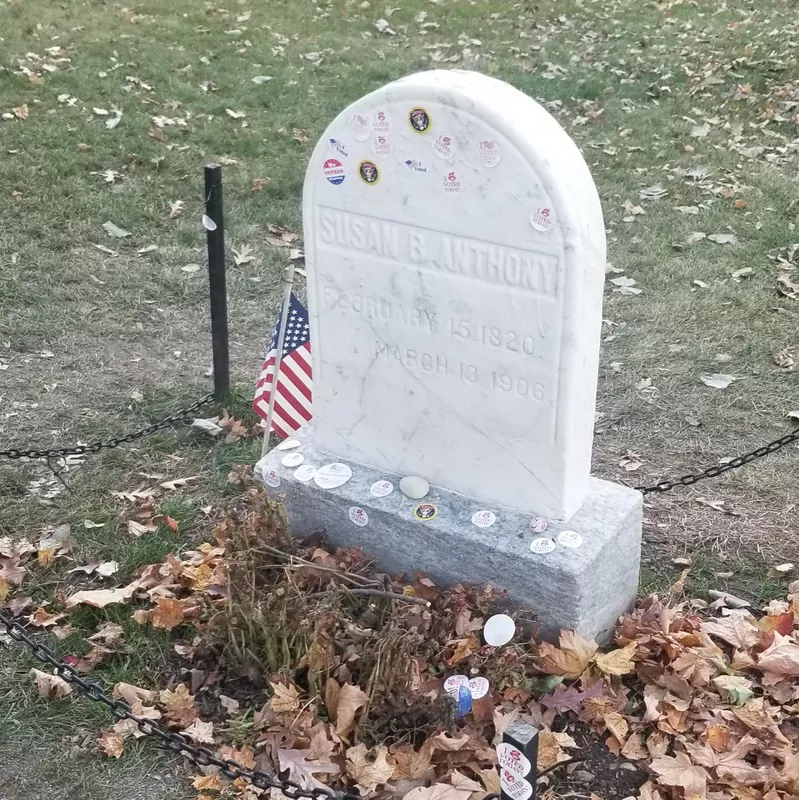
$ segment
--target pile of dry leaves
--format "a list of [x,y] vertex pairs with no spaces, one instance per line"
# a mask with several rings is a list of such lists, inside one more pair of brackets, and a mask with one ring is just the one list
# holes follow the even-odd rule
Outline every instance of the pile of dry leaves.
[[[508,724],[521,718],[541,728],[539,770],[567,761],[546,776],[545,798],[573,788],[590,740],[600,743],[609,765],[628,778],[591,784],[590,779],[575,796],[615,800],[627,796],[651,800],[784,800],[799,797],[799,580],[791,585],[785,601],[774,601],[760,613],[683,599],[679,583],[666,601],[650,596],[618,624],[614,648],[606,652],[574,632],[562,632],[558,645],[535,642],[536,622],[517,612],[517,636],[509,645],[497,648],[482,644],[481,629],[487,616],[502,608],[502,599],[490,587],[439,589],[423,575],[390,577],[376,572],[360,551],[327,549],[321,539],[298,543],[289,537],[281,510],[251,489],[216,529],[213,542],[139,570],[130,584],[112,589],[83,590],[63,599],[59,609],[34,609],[27,619],[56,631],[67,625],[70,610],[80,605],[136,604],[135,622],[172,631],[180,665],[162,690],[119,684],[113,690],[141,716],[157,721],[246,765],[293,779],[306,787],[322,785],[414,800],[475,800],[499,789],[493,749]],[[121,626],[106,622],[89,640],[92,649],[72,660],[85,673],[126,649]],[[451,674],[487,677],[491,690],[458,720],[442,682]],[[26,552],[6,541],[0,549],[0,593],[20,581]],[[201,800],[223,791],[251,798],[263,794],[247,784],[228,786],[211,768],[193,781]],[[109,756],[122,757],[126,738],[141,735],[129,722],[121,722],[99,735],[99,749]],[[57,676],[33,671],[41,695],[64,698],[72,689]],[[5,607],[18,614],[25,609],[11,598]]]

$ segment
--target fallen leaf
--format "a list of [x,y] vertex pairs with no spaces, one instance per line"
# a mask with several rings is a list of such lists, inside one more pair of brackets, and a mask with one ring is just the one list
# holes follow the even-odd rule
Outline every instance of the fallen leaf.
[[240,250],[231,247],[234,258],[235,266],[239,266],[255,261],[254,257],[250,255],[252,248],[247,245],[243,245]]
[[713,679],[713,685],[722,692],[722,696],[733,705],[742,706],[753,696],[752,686],[752,682],[740,676],[726,675],[722,675]]
[[557,737],[553,732],[547,729],[544,729],[539,732],[538,741],[538,747],[537,766],[539,771],[550,768],[559,762],[569,758],[568,754],[563,750]]
[[337,707],[336,722],[335,732],[338,736],[347,737],[354,727],[356,712],[369,701],[368,695],[357,686],[346,682],[340,689]]
[[130,236],[130,232],[116,225],[116,224],[109,220],[102,225],[103,228],[109,236],[116,238],[126,238]]
[[737,237],[733,234],[712,234],[707,237],[710,241],[721,244],[736,244],[738,241]]
[[560,649],[546,642],[541,643],[538,652],[541,670],[549,674],[559,675],[569,679],[577,679],[585,670],[599,648],[596,642],[586,640],[574,631],[562,631],[559,639]]
[[452,785],[440,783],[435,783],[428,787],[417,787],[406,793],[401,800],[467,800],[472,793],[471,790],[460,789]]
[[274,694],[268,703],[270,709],[277,714],[293,714],[298,711],[300,706],[299,693],[297,687],[292,683],[288,684],[282,683],[270,683]]
[[341,771],[337,765],[327,762],[307,761],[306,756],[309,750],[289,749],[278,749],[277,753],[281,771],[288,770],[290,779],[296,781],[303,789],[328,788],[314,777],[314,773],[323,774],[337,774]]
[[799,677],[799,645],[776,632],[774,644],[757,659],[757,668],[763,672],[782,677]]
[[200,475],[190,476],[190,477],[163,482],[159,484],[162,488],[169,490],[175,490],[186,486],[193,481],[199,480]]
[[374,753],[367,751],[366,745],[362,743],[354,747],[349,748],[346,752],[346,764],[347,774],[356,780],[359,790],[364,793],[373,792],[378,786],[386,784],[392,777],[395,768],[387,762],[388,749],[384,745],[374,748]]
[[170,201],[169,204],[170,208],[169,217],[171,218],[175,218],[179,216],[183,213],[184,207],[184,201],[180,200],[175,201]]
[[718,389],[724,389],[731,385],[735,381],[740,379],[736,377],[728,374],[712,373],[714,374],[703,374],[701,377],[701,382],[710,387]]
[[660,782],[667,786],[679,786],[684,788],[686,797],[705,798],[708,774],[703,768],[695,766],[685,753],[677,752],[675,757],[663,756],[652,761],[650,767],[659,777]]
[[272,181],[268,178],[258,178],[253,180],[251,186],[251,191],[262,191],[266,185],[267,185]]
[[241,119],[247,116],[245,112],[240,112],[227,108],[226,110],[226,114],[233,119]]
[[72,687],[62,677],[40,671],[34,668],[29,673],[30,677],[35,681],[40,697],[45,698],[53,698],[60,699],[69,696],[72,692]]
[[758,641],[760,634],[756,626],[746,618],[741,616],[731,616],[703,622],[701,628],[706,633],[720,639],[738,649],[748,651]]
[[119,758],[123,755],[125,737],[119,733],[112,731],[103,731],[98,737],[97,742],[100,750],[107,755],[114,758]]
[[78,592],[67,599],[64,606],[69,609],[79,605],[87,605],[99,608],[103,608],[111,604],[123,603],[129,601],[138,587],[138,583],[133,583],[126,587],[114,589],[88,590]]
[[190,738],[194,741],[201,744],[214,744],[214,739],[213,733],[214,731],[214,726],[212,722],[207,722],[197,719],[191,726],[183,731],[184,735]]
[[181,624],[184,619],[184,612],[183,607],[180,601],[176,599],[167,597],[159,597],[155,599],[156,608],[152,612],[151,620],[153,627],[164,629],[170,631]]
[[629,674],[635,670],[635,665],[633,659],[637,649],[637,644],[633,641],[623,648],[598,655],[595,661],[596,665],[604,674],[619,676]]

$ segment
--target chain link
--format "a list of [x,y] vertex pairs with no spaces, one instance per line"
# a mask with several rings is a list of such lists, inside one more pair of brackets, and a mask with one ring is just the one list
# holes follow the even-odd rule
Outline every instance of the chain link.
[[306,789],[296,782],[289,780],[282,781],[273,776],[258,770],[249,770],[235,760],[218,758],[209,748],[193,745],[184,735],[166,730],[152,720],[141,718],[132,713],[130,706],[125,702],[111,698],[97,683],[84,679],[75,668],[59,660],[49,648],[33,640],[22,626],[12,621],[0,610],[0,625],[4,626],[12,639],[26,646],[37,660],[53,668],[56,674],[70,684],[78,687],[81,692],[92,700],[105,705],[118,720],[131,720],[142,734],[158,740],[159,746],[164,749],[185,755],[191,762],[200,767],[216,766],[230,780],[244,779],[260,789],[277,789],[292,800],[307,798],[311,800],[361,800],[358,794],[341,793],[325,788]]
[[27,459],[46,459],[94,453],[107,449],[114,449],[122,444],[132,442],[150,435],[158,431],[191,420],[191,415],[214,400],[214,393],[209,393],[199,400],[173,415],[132,433],[105,441],[97,441],[86,445],[38,450],[22,450],[13,448],[0,451],[0,458],[6,458],[14,460]]
[[652,486],[638,486],[634,488],[646,495],[650,494],[667,492],[678,486],[688,486],[708,478],[716,477],[731,470],[738,468],[755,460],[780,450],[790,444],[799,440],[799,427],[796,430],[750,452],[732,459],[726,463],[712,466],[700,472],[686,475],[672,481],[664,480]]

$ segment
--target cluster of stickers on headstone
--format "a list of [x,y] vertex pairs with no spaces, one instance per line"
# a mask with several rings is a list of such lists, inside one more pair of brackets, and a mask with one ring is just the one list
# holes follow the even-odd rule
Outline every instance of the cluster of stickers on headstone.
[[[540,554],[544,554],[552,552],[556,549],[558,545],[568,548],[579,548],[583,542],[582,536],[575,531],[565,530],[558,533],[556,538],[544,536],[533,539],[530,545],[530,549],[533,553]],[[534,531],[539,533],[545,530],[547,525],[537,530],[531,522],[531,527]]]
[[461,718],[467,715],[472,709],[473,701],[482,698],[488,693],[490,686],[489,681],[481,676],[470,679],[463,675],[452,675],[445,680],[444,689],[453,699],[455,706],[455,717]]
[[[394,153],[391,136],[392,122],[389,113],[383,108],[370,115],[360,112],[353,113],[349,120],[349,135],[357,142],[367,144],[374,157],[364,158],[357,163],[357,177],[368,186],[378,185],[381,178],[381,164]],[[328,144],[334,155],[326,159],[323,164],[323,173],[328,182],[337,186],[344,182],[348,174],[341,158],[348,159],[353,149],[348,143],[336,138],[328,138]],[[495,167],[501,161],[501,152],[498,142],[491,138],[478,139],[473,153],[480,165],[489,168]],[[451,161],[456,154],[457,148],[453,135],[445,130],[429,138],[432,154],[444,161]],[[407,114],[407,123],[410,130],[417,134],[426,135],[434,128],[430,112],[423,106],[412,106]],[[445,172],[442,187],[445,193],[460,193],[464,188],[461,171],[450,168]],[[538,208],[530,216],[531,224],[538,230],[548,230],[549,218],[549,208]],[[426,173],[431,169],[425,158],[405,158],[401,161],[411,172]]]

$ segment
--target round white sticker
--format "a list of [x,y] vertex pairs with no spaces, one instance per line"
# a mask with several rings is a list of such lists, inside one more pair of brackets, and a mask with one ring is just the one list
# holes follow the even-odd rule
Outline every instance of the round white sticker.
[[551,213],[551,209],[547,207],[540,207],[531,213],[530,218],[530,223],[535,230],[548,233],[551,229],[553,224]]
[[480,676],[469,680],[468,685],[473,699],[479,699],[483,697],[488,693],[489,687],[489,681],[484,677]]
[[494,512],[489,510],[483,510],[473,513],[471,520],[472,524],[480,528],[487,528],[494,524],[496,520],[496,516]]
[[315,467],[309,464],[304,464],[295,471],[293,477],[300,482],[307,482],[312,480],[317,471]]
[[301,446],[301,441],[294,439],[288,439],[283,441],[274,448],[277,450],[286,450],[293,449],[297,447]]
[[393,484],[389,481],[385,480],[379,480],[371,485],[370,490],[371,495],[375,497],[385,497],[393,492],[394,488]]
[[392,151],[390,142],[386,136],[380,135],[378,134],[373,137],[371,147],[372,152],[377,156],[386,157],[390,155]]
[[336,488],[347,482],[352,476],[352,470],[348,465],[341,463],[333,463],[321,467],[316,473],[314,477],[314,481],[320,488],[327,489]]
[[516,747],[509,743],[502,743],[496,747],[497,760],[500,769],[507,771],[519,778],[523,778],[528,775],[531,769],[531,763],[523,753]]
[[490,168],[495,166],[499,163],[501,156],[499,148],[495,140],[479,140],[477,153],[479,161],[485,166]]
[[530,545],[530,549],[533,553],[540,554],[550,553],[554,550],[556,546],[553,539],[546,537],[540,537],[532,541]]
[[371,133],[369,122],[367,118],[357,113],[354,113],[350,121],[350,125],[354,138],[359,141],[365,141],[370,137]]
[[566,547],[575,548],[582,546],[582,539],[581,535],[574,531],[562,531],[558,536],[558,543]]
[[460,686],[469,683],[469,679],[463,675],[452,675],[447,678],[444,683],[444,691],[457,697],[458,691]]
[[438,157],[448,161],[454,155],[454,146],[452,137],[445,135],[441,135],[433,142],[433,150]]
[[372,122],[375,133],[381,134],[385,134],[389,132],[391,127],[391,124],[389,116],[387,112],[383,110],[379,110],[374,114]]
[[280,460],[282,464],[287,467],[294,467],[298,466],[304,462],[304,456],[300,453],[289,453]]
[[533,532],[538,533],[542,533],[548,528],[548,522],[544,517],[536,516],[531,519],[530,523],[530,527]]
[[264,471],[263,476],[264,483],[269,487],[276,488],[280,486],[281,482],[280,478],[277,472],[273,467],[269,469]]
[[362,508],[353,506],[349,510],[349,518],[356,526],[363,527],[368,525],[369,519],[366,511]]
[[533,787],[527,780],[517,777],[507,770],[500,770],[502,791],[514,800],[528,800],[531,796],[533,792]]
[[512,639],[515,634],[515,622],[511,617],[505,614],[498,614],[490,617],[486,622],[483,629],[483,637],[486,643],[492,646],[500,646],[506,644]]

